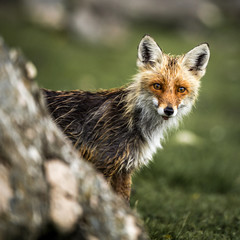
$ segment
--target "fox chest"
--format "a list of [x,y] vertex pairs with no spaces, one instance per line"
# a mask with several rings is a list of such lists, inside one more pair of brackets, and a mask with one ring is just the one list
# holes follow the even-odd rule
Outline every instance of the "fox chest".
[[137,150],[136,150],[132,161],[129,163],[127,168],[131,168],[138,169],[143,166],[148,165],[148,164],[151,160],[153,156],[156,152],[158,148],[162,148],[161,141],[162,139],[163,141],[163,135],[162,131],[156,131],[150,136],[145,138],[145,141],[140,144],[139,145]]

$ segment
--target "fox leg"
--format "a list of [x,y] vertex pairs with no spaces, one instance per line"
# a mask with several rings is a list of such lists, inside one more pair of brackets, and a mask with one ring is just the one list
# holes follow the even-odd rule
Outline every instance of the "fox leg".
[[116,173],[112,176],[111,180],[111,184],[114,190],[126,200],[129,202],[130,198],[131,190],[131,184],[132,182],[131,177],[131,173],[129,172],[119,172],[121,173]]

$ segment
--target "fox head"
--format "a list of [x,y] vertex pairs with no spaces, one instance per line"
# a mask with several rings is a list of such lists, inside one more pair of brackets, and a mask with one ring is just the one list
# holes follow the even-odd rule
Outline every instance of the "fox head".
[[137,65],[139,70],[134,80],[133,84],[137,93],[136,93],[135,98],[139,107],[146,106],[157,113],[162,119],[166,120],[187,114],[191,109],[198,95],[200,84],[200,80],[205,74],[210,55],[209,47],[207,43],[204,43],[194,48],[185,54],[180,56],[173,56],[163,53],[161,49],[154,40],[146,34],[141,41],[138,47],[138,54]]

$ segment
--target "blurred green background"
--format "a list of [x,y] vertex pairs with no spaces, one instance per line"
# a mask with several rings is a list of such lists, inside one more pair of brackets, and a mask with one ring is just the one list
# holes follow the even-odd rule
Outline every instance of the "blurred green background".
[[150,34],[166,53],[183,54],[202,42],[210,43],[211,56],[206,75],[202,80],[202,86],[199,100],[190,116],[186,117],[178,130],[170,133],[164,144],[164,149],[158,151],[150,165],[137,172],[134,177],[131,205],[141,216],[152,239],[206,239],[211,240],[240,239],[240,92],[240,7],[238,1],[201,1],[190,4],[191,1],[185,0],[180,5],[175,1],[124,1],[120,3],[106,0],[101,4],[96,1],[68,1],[54,0],[48,1],[28,0],[23,1],[0,1],[0,34],[11,47],[21,48],[25,55],[34,63],[38,70],[37,81],[40,87],[58,90],[80,89],[89,90],[118,87],[127,83],[136,72],[137,45],[145,33]]

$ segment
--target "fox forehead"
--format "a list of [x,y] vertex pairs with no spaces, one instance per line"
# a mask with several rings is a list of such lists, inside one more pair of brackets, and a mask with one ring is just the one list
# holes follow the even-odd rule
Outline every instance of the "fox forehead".
[[188,88],[192,86],[190,85],[195,85],[196,81],[195,78],[193,82],[193,80],[186,69],[181,65],[182,57],[183,56],[177,56],[175,57],[164,54],[164,55],[161,66],[157,65],[153,67],[149,68],[146,68],[142,73],[142,77],[143,81],[146,85],[150,85],[155,83],[159,83],[167,87],[174,86],[174,85],[187,87]]
[[163,54],[163,57],[161,67],[160,69],[155,69],[160,72],[166,79],[170,81],[171,80],[174,78],[178,77],[181,73],[183,69],[182,70],[181,63],[181,56],[170,56],[166,54]]

